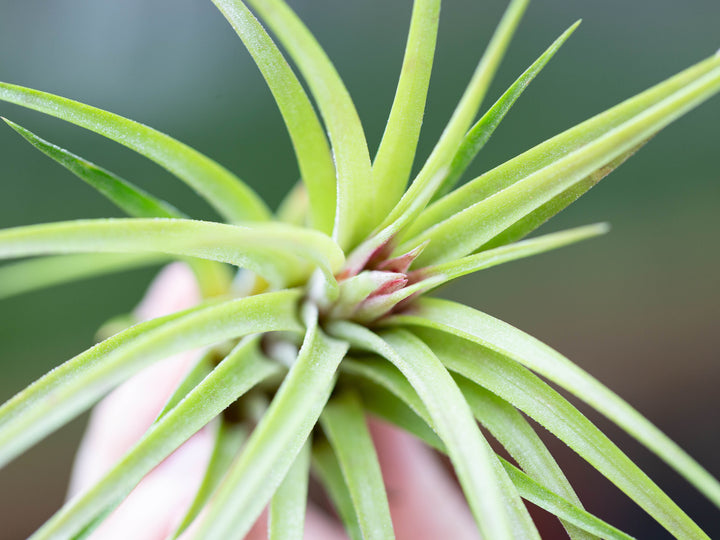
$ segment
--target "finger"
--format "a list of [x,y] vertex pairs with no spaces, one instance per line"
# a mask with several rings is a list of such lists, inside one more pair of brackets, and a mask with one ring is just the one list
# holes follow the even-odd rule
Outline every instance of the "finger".
[[387,491],[391,515],[397,540],[434,540],[442,538],[457,540],[476,540],[480,538],[468,506],[457,485],[432,451],[412,436],[381,421],[370,419],[369,425],[375,444]]
[[213,438],[209,429],[203,429],[191,438],[153,470],[112,513],[91,536],[91,540],[165,540],[171,534],[190,505],[201,482],[212,450]]

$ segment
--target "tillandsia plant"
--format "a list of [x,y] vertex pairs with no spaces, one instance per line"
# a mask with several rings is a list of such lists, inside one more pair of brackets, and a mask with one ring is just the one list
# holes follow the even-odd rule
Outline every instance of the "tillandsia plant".
[[[303,23],[282,0],[213,0],[257,63],[283,115],[296,155],[301,179],[274,215],[252,189],[227,169],[168,135],[115,114],[41,91],[0,82],[0,100],[55,116],[121,143],[172,172],[215,208],[225,223],[196,220],[118,176],[5,119],[27,141],[105,195],[131,218],[69,221],[0,230],[0,258],[36,257],[0,267],[0,296],[4,297],[58,283],[174,259],[184,260],[192,269],[205,299],[192,308],[113,330],[113,335],[50,372],[0,407],[0,463],[4,465],[145,367],[183,351],[200,348],[206,352],[182,380],[148,431],[96,484],[72,498],[31,537],[35,539],[86,538],[153,468],[207,424],[214,430],[216,448],[194,502],[172,537],[191,531],[196,539],[242,539],[269,504],[272,539],[301,538],[311,472],[319,478],[352,540],[393,538],[388,500],[365,414],[372,414],[406,430],[449,458],[483,539],[540,538],[523,498],[559,517],[570,538],[629,538],[626,534],[587,512],[526,416],[556,435],[677,538],[700,539],[708,536],[612,442],[545,380],[579,398],[627,431],[720,507],[720,483],[620,397],[560,354],[517,329],[471,307],[425,295],[449,281],[473,272],[604,234],[608,226],[599,224],[523,239],[626,160],[660,129],[720,91],[720,56],[715,55],[636,96],[544,142],[457,188],[458,181],[516,100],[576,28],[573,24],[475,121],[486,93],[528,1],[511,1],[450,120],[426,162],[411,179],[436,42],[441,0],[415,0],[398,88],[379,149],[372,161],[357,112],[333,65]],[[266,28],[272,31],[304,79],[314,103]],[[514,462],[496,455],[480,426],[502,445]]]

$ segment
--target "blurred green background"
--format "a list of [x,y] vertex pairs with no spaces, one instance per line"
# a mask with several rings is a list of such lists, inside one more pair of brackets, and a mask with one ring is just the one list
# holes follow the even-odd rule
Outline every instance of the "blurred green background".
[[[720,97],[672,125],[629,162],[543,230],[608,220],[614,228],[606,237],[468,277],[441,292],[509,321],[557,348],[627,399],[716,475],[720,475],[718,408],[720,295],[718,241]],[[72,97],[152,125],[196,147],[235,171],[274,205],[298,175],[286,132],[268,91],[238,39],[209,1],[0,0],[0,79]],[[488,97],[488,106],[551,41],[579,17],[583,23],[516,105],[472,168],[481,172],[715,52],[719,46],[720,3],[715,0],[670,1],[551,1],[533,2]],[[155,271],[146,269],[52,289],[0,302],[0,399],[6,399],[52,367],[90,345],[98,325],[115,314],[131,310]],[[392,99],[402,57],[412,2],[303,0],[291,2],[329,52],[357,104],[372,152],[377,147]],[[120,215],[110,204],[29,146],[8,128],[0,126],[0,227],[68,219]],[[504,7],[505,2],[454,0],[443,7],[439,40],[419,156],[427,156],[454,107]],[[0,472],[0,539],[24,538],[61,504],[71,459],[85,420],[81,417]],[[116,144],[56,120],[0,103],[1,114],[166,198],[195,217],[212,218],[213,213],[182,184],[156,166]],[[548,440],[589,509],[640,538],[667,537],[617,490],[550,436]],[[586,407],[581,407],[713,536],[720,536],[718,512],[654,457]],[[549,525],[547,538],[561,534]]]

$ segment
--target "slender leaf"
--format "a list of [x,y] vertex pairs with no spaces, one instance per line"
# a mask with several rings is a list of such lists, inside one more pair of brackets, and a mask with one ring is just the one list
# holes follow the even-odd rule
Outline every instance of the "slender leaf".
[[162,254],[128,253],[126,254],[87,254],[50,256],[13,263],[0,266],[0,299],[6,298],[42,289],[56,285],[68,283],[88,278],[159,264],[167,261],[169,257]]
[[[720,67],[720,57],[715,56],[703,61],[610,109],[553,137],[471,181],[429,206],[406,233],[404,238],[410,238],[455,215],[463,210],[556,163],[564,156],[568,156],[626,124],[669,98],[678,97],[679,93]],[[607,167],[617,158],[631,149],[632,145],[624,151],[617,150],[616,158],[610,158],[595,169],[588,172],[587,176]]]
[[684,451],[630,405],[575,364],[546,345],[510,325],[469,307],[438,299],[421,299],[412,314],[391,317],[390,324],[417,325],[439,329],[472,341],[506,356],[542,375],[587,403],[617,424],[655,453],[714,503],[720,507],[720,483]]
[[383,228],[396,220],[411,207],[415,198],[424,193],[428,184],[436,183],[435,190],[441,185],[436,180],[438,174],[444,178],[458,148],[462,142],[476,115],[509,43],[530,0],[511,0],[474,73],[468,86],[440,138],[427,161],[403,197],[383,223]]
[[335,170],[327,140],[322,126],[305,91],[280,51],[258,21],[250,12],[241,0],[212,0],[235,30],[247,48],[265,79],[274,97],[283,117],[295,150],[302,179],[306,186],[310,202],[311,225],[327,234],[331,234],[334,225],[336,199]]
[[426,287],[420,287],[417,293],[427,292],[431,289],[470,273],[489,268],[507,262],[531,256],[562,247],[606,233],[609,229],[608,224],[595,224],[550,234],[485,251],[442,264],[426,267],[410,275],[411,279],[417,280],[419,285],[427,281]]
[[215,366],[214,362],[221,359],[223,357],[218,358],[218,354],[216,350],[212,349],[201,356],[182,378],[171,395],[167,399],[165,404],[155,419],[154,424],[158,422],[207,377],[212,371]]
[[245,184],[229,171],[214,161],[186,145],[152,128],[112,113],[55,95],[15,85],[0,82],[0,99],[59,118],[109,138],[128,147],[160,165],[186,183],[205,199],[227,220],[233,222],[268,219],[270,214],[262,200]]
[[[608,540],[633,540],[633,538],[589,513],[578,506],[552,492],[509,463],[503,460],[503,464],[508,474],[523,498],[529,501],[585,532],[590,533],[592,539],[598,537]],[[581,538],[576,531],[571,536],[575,538]]]
[[100,219],[52,223],[0,230],[0,259],[46,254],[80,252],[154,252],[203,258],[228,263],[251,270],[280,285],[284,284],[293,285],[301,283],[309,277],[312,267],[301,261],[311,261],[319,266],[330,281],[334,283],[333,273],[341,268],[343,261],[342,252],[330,238],[321,233],[279,223],[239,226],[192,220],[168,219]]
[[435,429],[448,449],[448,453],[481,533],[488,538],[540,538],[519,497],[488,444],[481,434],[470,411],[457,386],[432,351],[409,333],[397,330],[386,333],[381,337],[362,327],[346,322],[335,322],[328,327],[331,333],[349,341],[354,346],[374,352],[388,359],[405,375],[427,408]]
[[226,302],[204,305],[139,324],[104,341],[56,368],[8,401],[0,409],[0,465],[4,464],[33,444],[90,406],[112,388],[138,371],[154,362],[183,351],[206,346],[250,333],[280,330],[300,331],[294,312],[301,292],[293,290],[265,294]]
[[303,23],[283,0],[248,0],[248,2],[275,33],[297,65],[318,105],[328,131],[335,163],[337,182],[337,200],[334,236],[343,249],[354,247],[380,221],[379,206],[375,202],[382,187],[373,182],[370,160],[364,133],[359,117],[348,92],[329,58]]
[[247,432],[244,426],[228,424],[224,422],[218,422],[211,456],[201,484],[191,504],[180,523],[169,538],[176,539],[186,530],[202,511],[229,468],[233,459],[236,457],[247,438]]
[[132,217],[156,217],[179,218],[185,217],[181,212],[165,201],[156,198],[135,185],[92,163],[74,154],[39,137],[30,131],[7,119],[3,118],[5,122],[36,148],[61,165],[104,195],[117,206]]
[[381,207],[380,215],[386,215],[402,196],[411,172],[423,118],[438,30],[440,5],[440,0],[414,0],[410,28],[400,77],[392,107],[384,133],[373,164],[373,177],[378,186],[383,186],[382,197],[378,197],[376,201]]
[[623,491],[670,532],[678,538],[692,539],[707,538],[697,525],[615,445],[598,429],[562,396],[530,371],[514,360],[464,339],[433,329],[420,329],[416,332],[436,352],[448,369],[460,374],[512,404],[557,436]]
[[243,538],[286,475],[319,417],[333,387],[335,372],[347,349],[347,344],[326,337],[317,325],[317,313],[307,313],[313,309],[307,304],[305,318],[308,330],[298,357],[274,398],[268,410],[252,434],[244,450],[218,489],[196,534],[204,540],[230,540]]
[[390,515],[389,505],[381,472],[374,445],[365,421],[362,404],[355,394],[345,392],[329,402],[320,418],[324,431],[336,454],[355,509],[360,529],[365,540],[379,539],[394,539],[393,526]]
[[477,251],[483,251],[506,245],[521,239],[542,225],[548,220],[566,208],[637,152],[645,143],[645,141],[591,174],[538,208],[525,216],[481,246]]
[[447,176],[438,190],[435,198],[442,196],[454,186],[497,128],[507,113],[527,87],[575,30],[581,21],[577,21],[560,36],[552,44],[510,87],[466,134],[452,161]]
[[304,534],[304,522],[307,504],[311,447],[311,443],[308,439],[298,455],[284,479],[271,499],[268,523],[268,540],[303,540]]
[[526,176],[521,180],[432,227],[411,241],[399,247],[398,252],[404,252],[426,241],[431,241],[416,261],[420,264],[429,264],[447,261],[470,253],[519,220],[562,193],[591,174],[629,151],[682,115],[720,91],[720,66],[662,101],[648,108],[636,116],[585,145],[564,155],[546,167]]
[[[456,377],[456,381],[477,419],[509,453],[527,475],[545,489],[566,499],[575,507],[583,509],[581,502],[560,468],[539,437],[520,412],[507,402],[481,387],[461,377]],[[583,532],[570,523],[562,522],[571,539],[588,540],[596,538]],[[517,487],[517,482],[513,482]]]
[[[443,453],[448,453],[446,448],[431,428],[432,424],[428,417],[426,410],[416,411],[416,405],[420,400],[415,391],[399,371],[385,361],[374,358],[364,358],[360,360],[344,360],[343,365],[344,370],[359,377],[352,382],[362,395],[368,395],[366,403],[370,411],[384,419],[411,433],[433,448]],[[521,496],[583,530],[593,534],[600,534],[604,538],[620,538],[625,540],[630,537],[585,511],[575,503],[550,491],[506,461],[500,458],[502,464]],[[479,386],[472,384],[473,394],[467,394],[468,380],[456,374],[455,378],[472,404],[477,391],[483,391]],[[538,461],[542,464],[545,460],[539,455],[525,455],[522,461]],[[574,532],[573,538],[583,538],[582,533]],[[480,415],[476,413],[476,417],[486,416],[484,409]],[[517,428],[517,423],[511,420],[510,424]],[[508,430],[507,425],[501,428]]]
[[278,372],[280,366],[269,362],[260,354],[257,337],[242,341],[218,366],[215,370],[170,411],[150,427],[142,437],[99,482],[70,500],[30,538],[37,540],[70,538],[82,530],[85,524],[97,516],[105,508],[119,498],[127,496],[143,477],[240,396],[261,381]]
[[350,493],[342,473],[338,460],[329,443],[325,439],[315,443],[313,447],[313,457],[312,464],[314,469],[318,474],[323,485],[342,521],[345,529],[351,540],[364,540]]

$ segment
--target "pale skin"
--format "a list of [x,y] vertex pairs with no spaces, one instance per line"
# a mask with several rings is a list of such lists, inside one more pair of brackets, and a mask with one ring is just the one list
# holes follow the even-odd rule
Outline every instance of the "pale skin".
[[[395,533],[398,540],[435,540],[445,538],[460,540],[477,540],[479,535],[463,496],[436,455],[416,439],[380,421],[368,419],[386,486]],[[126,452],[151,424],[178,382],[197,357],[198,352],[194,351],[170,358],[144,371],[114,391],[95,408],[77,456],[69,491],[71,496],[91,486]],[[90,537],[94,540],[164,540],[182,518],[201,480],[211,452],[212,435],[208,427],[197,433],[149,474],[117,509]],[[192,273],[186,266],[176,263],[165,268],[153,283],[135,313],[142,319],[148,319],[189,307],[200,299]],[[347,538],[336,518],[311,503],[307,512],[304,538],[308,540],[343,540]],[[263,540],[267,538],[267,516],[263,513],[245,540]]]

